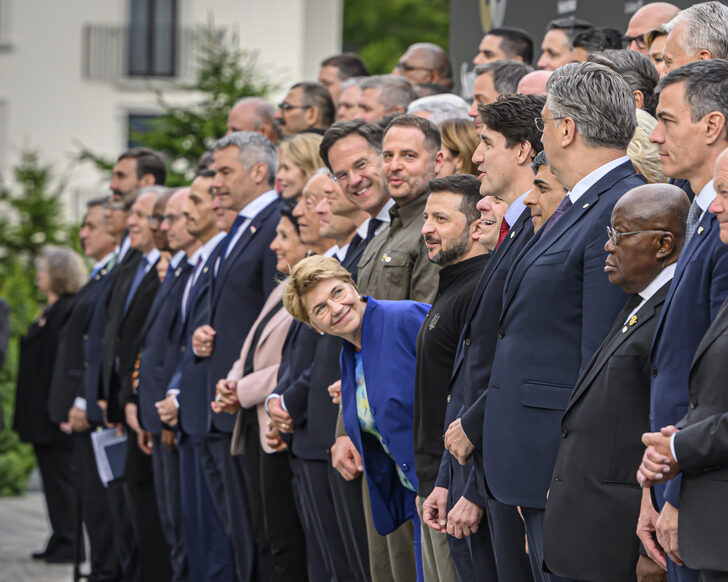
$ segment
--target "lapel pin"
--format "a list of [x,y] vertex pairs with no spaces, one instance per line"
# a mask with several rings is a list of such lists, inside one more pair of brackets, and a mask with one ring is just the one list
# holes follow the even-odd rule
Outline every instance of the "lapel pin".
[[205,266],[203,269],[203,273],[207,273],[208,269],[208,266]]
[[382,261],[388,263],[392,260],[390,256],[386,254],[385,253],[382,257]]
[[623,334],[627,332],[629,327],[625,326],[621,329],[621,333],[623,333]]
[[178,278],[182,271],[181,267],[178,267],[175,272],[175,276]]
[[629,321],[629,326],[632,326],[636,324],[637,322],[637,316],[633,314]]
[[699,226],[697,232],[697,234],[701,235],[704,230],[704,228],[703,226]]
[[256,226],[251,224],[250,229],[251,234],[255,234],[257,230]]
[[512,231],[510,234],[510,238],[513,238],[515,235],[515,231]]
[[590,204],[589,203],[585,203],[582,207],[584,209],[588,208]]

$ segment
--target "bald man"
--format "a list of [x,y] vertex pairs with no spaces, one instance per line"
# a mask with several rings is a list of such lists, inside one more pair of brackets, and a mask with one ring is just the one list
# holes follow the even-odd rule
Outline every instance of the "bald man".
[[635,50],[649,57],[649,52],[645,36],[648,31],[658,28],[669,21],[680,12],[680,8],[672,4],[664,2],[653,2],[645,5],[638,9],[633,15],[628,24],[627,30],[623,38],[629,50]]
[[542,70],[537,70],[526,74],[518,83],[516,92],[519,94],[546,95],[547,94],[546,85],[548,80],[552,73],[552,71]]
[[449,88],[453,87],[452,72],[452,67],[446,52],[440,47],[432,43],[416,43],[409,46],[392,72],[396,75],[403,76],[415,85],[431,83],[442,85]]
[[262,134],[271,141],[274,145],[278,143],[280,134],[278,127],[274,118],[275,110],[273,106],[262,98],[256,97],[248,97],[238,100],[229,113],[227,121],[227,130],[226,135],[240,131],[253,131]]
[[664,184],[638,186],[626,193],[614,206],[605,244],[606,257],[604,269],[611,283],[632,296],[619,314],[609,334],[595,354],[574,388],[562,420],[562,438],[550,487],[543,530],[545,562],[551,571],[562,577],[581,580],[636,580],[639,540],[634,534],[640,509],[641,491],[633,477],[643,452],[640,436],[649,426],[650,375],[649,356],[655,330],[685,238],[686,223],[690,201],[679,187]]

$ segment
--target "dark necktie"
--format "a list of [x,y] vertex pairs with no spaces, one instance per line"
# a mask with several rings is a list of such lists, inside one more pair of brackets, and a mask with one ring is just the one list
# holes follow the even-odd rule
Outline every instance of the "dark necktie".
[[191,290],[200,271],[204,262],[202,254],[200,255],[195,266],[186,283],[183,295],[182,304],[182,319],[186,320],[188,309],[189,311],[189,304],[191,296]]
[[142,256],[136,272],[133,279],[126,298],[124,309],[124,315],[125,315],[136,292],[140,284],[146,273],[146,268],[148,264],[146,257]]
[[543,228],[543,236],[548,232],[561,217],[564,213],[572,204],[572,202],[569,195],[566,195],[552,215],[545,224]]
[[684,247],[686,247],[696,231],[700,220],[700,215],[702,214],[702,210],[698,204],[697,198],[692,201],[687,219],[685,240]]
[[357,248],[361,245],[364,240],[357,232],[350,242],[346,254],[347,256],[356,252]]
[[367,235],[365,241],[368,242],[374,237],[377,229],[383,222],[381,219],[371,218],[367,230]]
[[504,216],[501,222],[498,242],[496,248],[497,249],[506,237],[510,227]]
[[247,217],[239,214],[234,221],[229,232],[223,241],[220,254],[219,253],[221,264],[225,259],[227,254],[228,248],[240,227],[246,219]]

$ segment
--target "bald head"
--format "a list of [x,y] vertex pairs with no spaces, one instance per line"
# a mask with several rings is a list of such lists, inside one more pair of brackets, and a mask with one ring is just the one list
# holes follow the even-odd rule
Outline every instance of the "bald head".
[[672,4],[664,2],[653,2],[645,5],[638,9],[629,21],[628,28],[624,36],[630,39],[628,48],[642,53],[648,55],[648,50],[644,36],[650,30],[658,28],[669,21],[680,12],[679,8]]
[[268,138],[275,145],[278,141],[278,132],[276,127],[274,118],[275,110],[271,104],[261,98],[255,97],[248,97],[239,100],[230,111],[227,120],[227,135],[240,131],[253,131],[261,134]]
[[518,83],[516,92],[519,94],[545,95],[547,94],[546,85],[548,80],[552,73],[551,71],[543,70],[536,70],[525,75]]
[[393,72],[406,78],[414,84],[436,83],[451,88],[453,84],[452,77],[452,67],[446,52],[439,46],[432,43],[415,43],[410,46],[400,59]]

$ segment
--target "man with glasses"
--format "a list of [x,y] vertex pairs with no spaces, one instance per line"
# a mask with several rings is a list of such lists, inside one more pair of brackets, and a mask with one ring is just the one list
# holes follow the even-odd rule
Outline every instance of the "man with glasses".
[[414,85],[425,84],[438,84],[451,89],[453,85],[452,74],[452,67],[446,52],[440,47],[432,43],[415,43],[409,47],[399,60],[393,71],[393,74],[405,77]]
[[274,117],[283,133],[288,137],[305,132],[323,135],[333,122],[335,117],[335,108],[328,90],[322,85],[318,83],[303,82],[294,84],[289,91],[284,100],[280,103]]
[[[634,534],[642,494],[634,480],[635,467],[639,464],[643,449],[640,438],[649,426],[649,357],[652,341],[684,241],[689,199],[680,188],[665,183],[638,186],[624,195],[614,207],[603,248],[607,253],[604,269],[610,282],[632,296],[617,317],[610,332],[579,379],[569,399],[561,424],[562,437],[549,489],[544,525],[544,558],[549,569],[556,574],[580,580],[634,580],[639,554],[639,541]],[[641,562],[651,561],[644,555]]]
[[505,284],[494,355],[485,404],[482,445],[485,483],[490,493],[502,504],[522,508],[534,580],[551,582],[561,579],[543,571],[542,528],[546,498],[561,435],[560,420],[576,382],[607,333],[628,296],[610,284],[603,268],[604,233],[616,201],[627,191],[644,183],[625,153],[637,125],[633,95],[627,83],[609,68],[589,63],[571,63],[559,68],[549,79],[547,100],[537,124],[544,129],[541,140],[554,176],[570,192],[512,266]]
[[633,15],[629,21],[627,30],[622,40],[625,47],[631,50],[637,51],[649,57],[647,41],[645,37],[646,33],[652,30],[657,29],[677,15],[680,10],[677,6],[666,2],[651,2],[639,8]]

